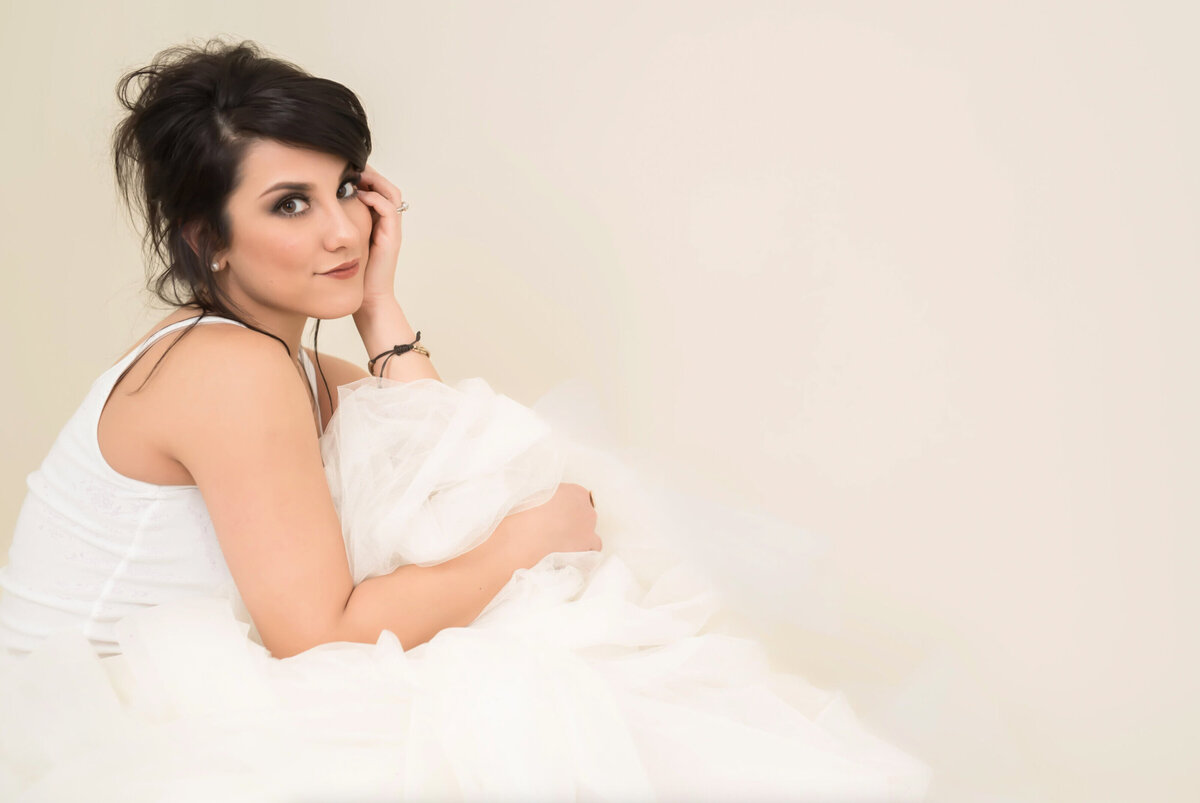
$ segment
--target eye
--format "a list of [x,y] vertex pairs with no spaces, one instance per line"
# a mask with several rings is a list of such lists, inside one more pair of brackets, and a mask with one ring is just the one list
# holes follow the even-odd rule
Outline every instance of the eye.
[[350,194],[342,197],[353,197],[358,194],[358,184],[362,177],[360,173],[350,176],[343,182],[342,187],[350,183],[352,191]]
[[[274,208],[277,213],[287,217],[297,217],[305,213],[304,209],[296,211],[289,211],[285,208],[300,202],[307,205],[308,201],[303,195],[294,194],[281,199]],[[351,192],[340,196],[341,199],[354,198],[358,193],[358,184],[362,177],[361,172],[347,177],[339,187],[339,191],[348,184],[351,186]]]
[[286,211],[285,209],[289,204],[302,203],[308,204],[302,195],[292,195],[284,198],[275,206],[275,211],[286,217],[295,217],[303,214],[303,211]]

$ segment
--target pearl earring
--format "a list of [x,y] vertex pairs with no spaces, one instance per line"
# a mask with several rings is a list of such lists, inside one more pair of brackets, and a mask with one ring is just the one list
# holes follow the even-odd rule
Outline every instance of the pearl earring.
[[217,261],[213,261],[215,262],[212,262],[211,267],[212,271],[217,271],[220,269],[219,264]]

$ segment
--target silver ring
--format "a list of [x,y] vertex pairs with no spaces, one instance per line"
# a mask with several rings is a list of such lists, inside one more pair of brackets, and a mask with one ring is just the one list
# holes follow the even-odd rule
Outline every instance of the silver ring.
[[397,213],[400,213],[407,210],[409,207],[408,201],[402,201],[401,205],[396,209]]

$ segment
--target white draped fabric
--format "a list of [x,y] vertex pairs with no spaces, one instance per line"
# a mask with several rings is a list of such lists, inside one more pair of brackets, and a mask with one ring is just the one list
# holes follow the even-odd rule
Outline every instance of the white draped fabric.
[[450,386],[429,379],[406,383],[370,378],[338,388],[339,407],[320,443],[356,582],[406,564],[433,565],[484,542],[504,516],[548,501],[560,482],[577,482],[595,493],[602,552],[554,553],[514,576],[470,627],[445,629],[428,642],[407,650],[386,630],[375,644],[331,643],[282,660],[271,657],[224,596],[201,597],[162,604],[127,616],[115,625],[121,654],[101,658],[78,633],[54,635],[32,654],[0,664],[0,797],[7,800],[242,801],[508,800],[535,801],[924,800],[931,781],[930,767],[877,736],[856,718],[845,697],[773,667],[760,643],[716,626],[725,609],[753,615],[786,598],[800,626],[827,606],[818,539],[791,526],[662,489],[612,449],[583,396],[565,384],[528,409],[474,377]]

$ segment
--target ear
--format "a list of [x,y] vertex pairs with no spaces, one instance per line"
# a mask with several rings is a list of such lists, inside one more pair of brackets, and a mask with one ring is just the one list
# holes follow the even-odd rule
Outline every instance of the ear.
[[197,233],[199,224],[196,220],[185,224],[182,229],[182,236],[198,257],[199,251],[197,244]]
[[[199,221],[192,221],[183,225],[182,235],[195,254],[199,256],[198,239],[198,234],[203,224]],[[213,259],[218,260],[225,255],[223,251],[219,251],[213,254]]]

